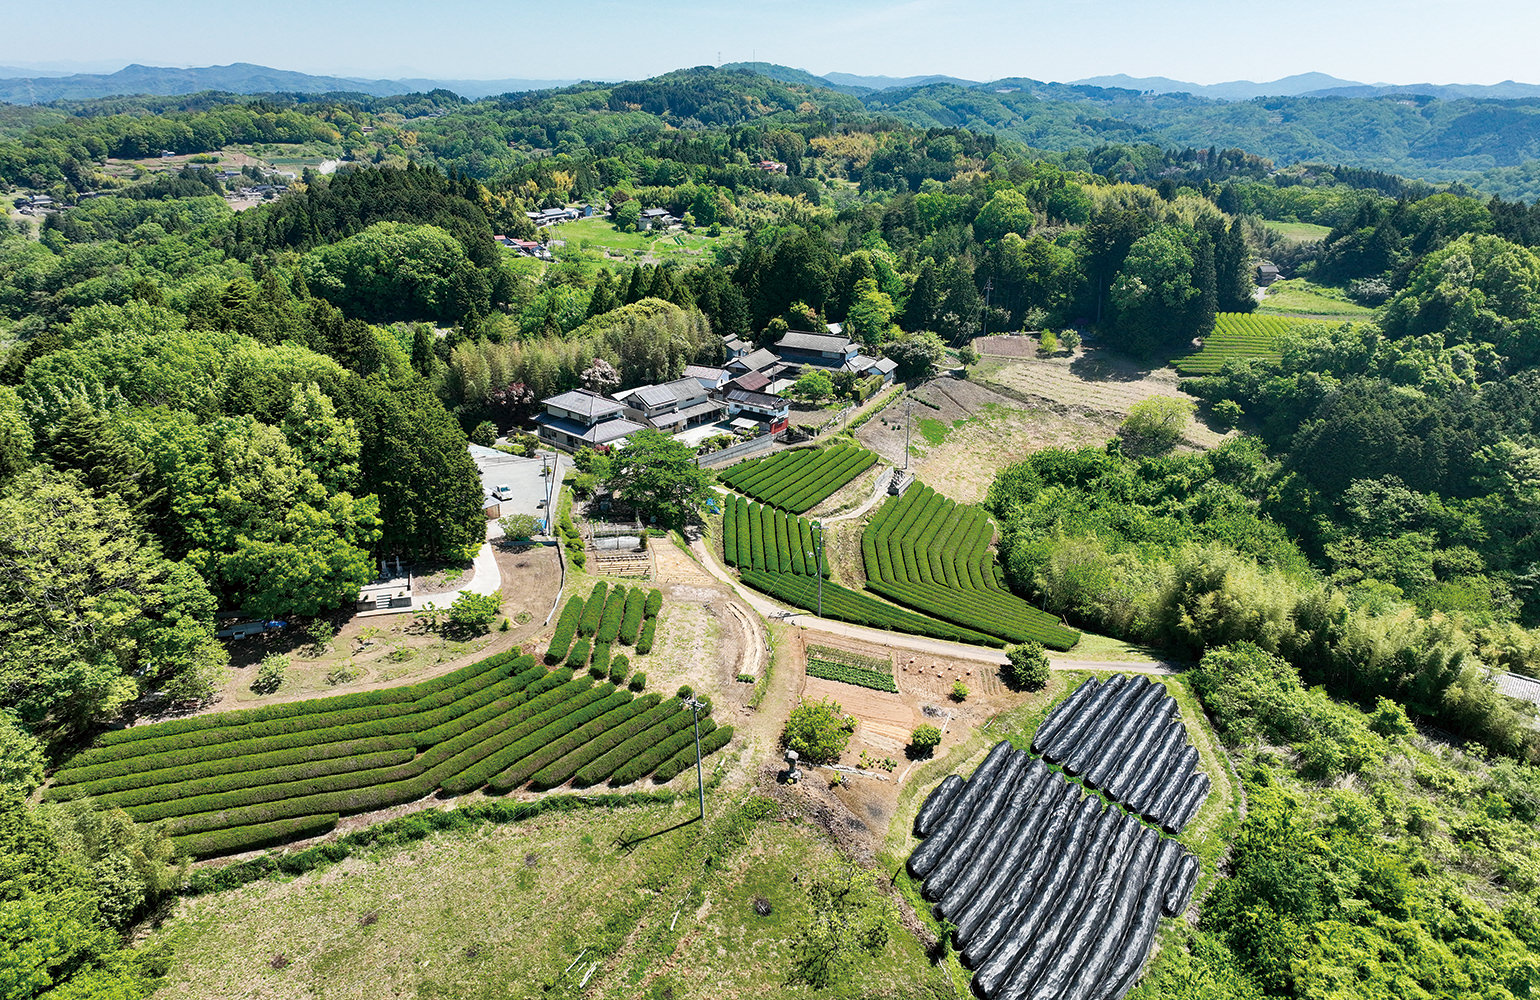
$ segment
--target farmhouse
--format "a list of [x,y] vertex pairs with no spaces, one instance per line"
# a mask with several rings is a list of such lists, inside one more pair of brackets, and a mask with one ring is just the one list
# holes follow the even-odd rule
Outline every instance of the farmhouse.
[[1270,263],[1266,263],[1256,266],[1255,281],[1259,287],[1267,287],[1282,277],[1280,270],[1277,266]]
[[745,356],[753,350],[752,343],[734,335],[727,335],[722,338],[727,359],[731,360]]
[[602,450],[623,443],[636,431],[644,429],[644,425],[626,418],[626,405],[587,390],[573,390],[541,401],[547,411],[536,417],[537,433],[541,440],[562,450],[575,451],[587,446]]
[[780,366],[781,358],[775,353],[763,347],[748,354],[728,361],[724,367],[730,375],[736,376],[752,372],[767,372]]
[[770,434],[777,434],[786,430],[789,418],[789,403],[780,396],[736,387],[729,383],[716,395],[726,406],[729,415],[735,417],[734,426],[741,426],[737,420],[749,419],[767,427]]
[[703,387],[709,390],[720,388],[729,378],[724,368],[696,365],[687,365],[683,373],[684,377],[697,379]]
[[670,434],[678,433],[688,428],[720,419],[725,407],[721,402],[710,398],[710,390],[696,378],[687,375],[666,384],[641,386],[616,395],[616,400],[624,405],[626,417]]
[[797,331],[791,331],[774,344],[776,354],[787,364],[810,365],[823,368],[836,369],[844,368],[858,353],[858,345],[843,336]]

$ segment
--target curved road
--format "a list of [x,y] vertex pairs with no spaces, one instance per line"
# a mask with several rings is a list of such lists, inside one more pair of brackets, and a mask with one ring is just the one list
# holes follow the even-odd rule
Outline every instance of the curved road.
[[[864,627],[818,617],[814,614],[795,611],[741,585],[717,560],[703,538],[696,538],[690,542],[691,549],[708,572],[733,590],[743,602],[765,618],[785,621],[807,628],[891,647],[936,655],[1000,664],[1007,663],[1006,655],[999,650]],[[1170,662],[1120,662],[1070,659],[1060,655],[1050,657],[1052,668],[1064,670],[1096,670],[1164,675],[1177,673]]]

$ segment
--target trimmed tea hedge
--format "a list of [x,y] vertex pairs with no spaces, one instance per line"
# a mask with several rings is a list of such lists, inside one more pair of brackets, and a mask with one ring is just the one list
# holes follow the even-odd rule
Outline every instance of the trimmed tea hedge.
[[750,460],[726,470],[721,477],[723,482],[735,490],[769,505],[798,514],[803,513],[829,497],[876,463],[878,457],[869,450],[852,445],[840,445],[832,447],[792,449],[764,458]]
[[[730,542],[724,539],[724,556],[728,564],[743,569],[760,569],[770,572],[783,572],[798,575],[813,575],[814,569],[815,536],[812,521],[777,509],[750,502],[739,496],[728,497],[727,521],[742,524],[735,531],[744,533]],[[826,579],[830,574],[825,553],[821,570]],[[745,540],[748,544],[749,560],[743,561],[742,554]]]
[[590,640],[586,638],[579,638],[573,645],[565,661],[566,666],[573,669],[583,668],[589,661],[591,650]]
[[[686,745],[693,747],[694,735],[694,719],[690,712],[682,710],[683,722],[679,729],[616,768],[610,777],[610,784],[616,786],[627,784],[647,775]],[[707,722],[710,709],[709,703],[701,716],[702,727]]]
[[644,613],[647,618],[655,618],[660,612],[663,600],[663,596],[660,589],[654,588],[648,592],[644,608]]
[[611,644],[617,640],[621,627],[627,599],[627,588],[617,586],[610,593],[605,603],[600,625],[595,636],[596,644]]
[[[704,718],[701,723],[701,742],[700,751],[703,759],[730,742],[734,731],[732,726],[716,727],[714,721]],[[654,771],[653,780],[658,783],[665,783],[693,765],[695,761],[695,749],[693,745],[688,745],[662,764]]]
[[578,636],[593,637],[599,628],[602,621],[606,603],[607,585],[603,580],[595,583],[590,596],[586,603],[578,626]]
[[660,695],[649,694],[633,700],[631,706],[636,713],[630,719],[599,735],[533,775],[532,786],[539,790],[556,787],[571,779],[580,769],[639,733],[644,732],[680,708],[674,701],[660,705]]
[[862,546],[868,589],[889,599],[948,622],[1010,642],[1037,641],[1050,648],[1065,650],[1077,643],[1080,634],[1062,625],[1057,618],[1028,604],[1003,587],[991,548],[995,527],[982,509],[953,501],[918,482],[900,497],[889,500],[875,515],[863,533]]
[[691,721],[690,713],[684,711],[681,702],[671,699],[663,704],[669,708],[647,729],[633,735],[579,769],[572,780],[577,787],[587,787],[608,779],[619,767],[676,732]]
[[[870,627],[926,636],[949,641],[999,647],[1005,644],[998,638],[921,615],[832,583],[824,583],[823,588],[823,617]],[[796,607],[815,612],[818,602],[818,585],[814,579],[786,574],[776,575],[750,571],[741,575],[747,585]]]
[[562,611],[545,655],[545,662],[553,665],[565,659],[585,608],[585,603],[581,597],[574,595],[567,602]]
[[635,651],[639,654],[649,654],[654,646],[657,618],[648,618],[643,626],[641,634],[635,646]]
[[647,596],[641,588],[633,588],[627,593],[622,622],[618,635],[619,641],[626,645],[635,645],[645,616],[645,607]]
[[241,850],[248,850],[321,834],[332,829],[340,818],[338,813],[296,817],[264,823],[172,838],[173,843],[182,853],[193,856],[205,856]]
[[611,646],[607,644],[594,645],[592,657],[589,664],[590,672],[598,681],[607,677],[611,660]]
[[[418,801],[440,789],[449,793],[468,791],[498,777],[500,787],[516,787],[539,772],[547,788],[622,747],[628,748],[608,761],[598,781],[635,759],[644,747],[627,743],[649,732],[648,747],[675,731],[661,723],[679,711],[675,702],[663,713],[656,694],[640,698],[615,685],[595,685],[568,669],[549,670],[517,652],[497,655],[427,682],[367,695],[319,699],[280,711],[236,712],[141,727],[134,737],[95,747],[65,765],[47,795],[63,799],[89,794],[143,822],[164,821],[180,850],[197,855],[231,852],[318,833],[335,824],[339,816]],[[591,640],[584,636],[567,652],[568,659],[581,645],[585,660]],[[614,607],[622,612],[631,595],[617,589]],[[604,595],[572,606],[604,606]],[[638,590],[638,606],[645,614],[646,602]]]
[[608,675],[610,682],[619,685],[624,683],[629,672],[629,657],[623,653],[615,655],[611,661]]

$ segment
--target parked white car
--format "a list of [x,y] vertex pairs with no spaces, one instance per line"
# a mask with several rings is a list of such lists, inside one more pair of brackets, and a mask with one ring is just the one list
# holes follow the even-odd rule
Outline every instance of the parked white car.
[[513,497],[513,491],[510,485],[500,485],[496,488],[495,493],[496,497],[500,500],[511,500]]

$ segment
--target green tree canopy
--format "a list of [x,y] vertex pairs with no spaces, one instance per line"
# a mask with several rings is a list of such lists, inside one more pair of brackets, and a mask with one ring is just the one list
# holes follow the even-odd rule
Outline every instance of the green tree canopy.
[[438,226],[382,221],[340,242],[319,247],[305,256],[301,270],[311,290],[352,316],[378,320],[429,318],[449,322],[462,318],[476,297],[473,289],[481,278],[460,242]]
[[622,499],[635,506],[641,517],[669,527],[682,527],[704,504],[711,495],[712,474],[696,465],[694,450],[670,436],[654,430],[644,429],[633,434],[625,447],[617,450],[613,455],[606,485]]
[[835,763],[848,745],[852,726],[847,722],[841,706],[828,698],[814,702],[803,702],[791,711],[781,737],[782,746],[797,752],[800,758],[815,764]]

